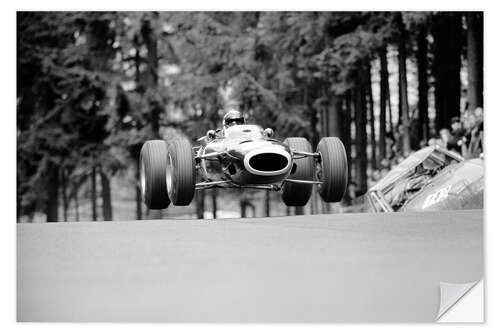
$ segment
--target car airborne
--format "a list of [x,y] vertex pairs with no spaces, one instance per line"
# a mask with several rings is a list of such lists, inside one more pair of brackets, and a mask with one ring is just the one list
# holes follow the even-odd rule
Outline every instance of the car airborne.
[[203,144],[193,148],[189,140],[183,139],[167,142],[163,140],[148,140],[142,147],[140,159],[141,188],[143,199],[149,209],[166,209],[170,203],[177,206],[190,205],[196,190],[212,188],[247,188],[277,191],[281,191],[283,202],[289,206],[304,206],[311,196],[313,185],[317,185],[318,191],[322,199],[327,202],[337,202],[342,199],[347,185],[347,160],[344,146],[338,137],[327,137],[320,139],[315,153],[307,139],[300,137],[290,137],[281,142],[273,138],[274,132],[256,125],[236,124],[229,126],[224,126],[222,130],[208,130],[207,135],[197,140]]
[[437,146],[423,148],[411,155],[392,170],[368,191],[366,196],[370,211],[381,212],[416,211],[443,210],[476,209],[483,209],[484,179],[484,162],[482,158],[467,160],[455,153]]

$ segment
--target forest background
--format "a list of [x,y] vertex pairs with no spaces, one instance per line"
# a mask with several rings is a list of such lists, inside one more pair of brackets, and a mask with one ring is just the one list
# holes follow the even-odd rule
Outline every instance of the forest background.
[[[169,217],[192,217],[269,216],[353,211],[370,185],[378,180],[382,172],[438,136],[441,129],[451,129],[451,121],[483,106],[483,14],[479,12],[17,12],[17,222],[99,220],[124,220]],[[143,141],[155,138],[171,139],[182,136],[195,140],[209,129],[219,127],[221,117],[229,107],[237,107],[247,115],[248,121],[274,129],[280,139],[290,136],[305,136],[315,146],[322,136],[339,136],[346,146],[349,162],[349,190],[341,204],[323,204],[315,194],[305,208],[288,209],[280,202],[278,192],[207,190],[198,192],[192,206],[149,212],[141,202],[138,184],[138,156]]]

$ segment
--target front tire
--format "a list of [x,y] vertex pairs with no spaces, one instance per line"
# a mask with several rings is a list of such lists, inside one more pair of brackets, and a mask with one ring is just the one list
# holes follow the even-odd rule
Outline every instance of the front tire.
[[344,145],[338,137],[324,137],[318,144],[317,151],[320,155],[318,163],[317,178],[322,183],[318,185],[318,191],[322,199],[326,202],[337,202],[341,201],[347,187],[348,173],[348,168],[347,157]]
[[169,197],[167,192],[166,181],[167,151],[167,145],[165,141],[161,140],[151,140],[144,143],[140,153],[140,178],[141,194],[144,202],[149,209],[164,209],[168,207],[170,203]]
[[[285,182],[282,194],[282,201],[288,206],[302,206],[306,205],[310,198],[312,191],[313,184],[307,184],[291,183]],[[294,166],[288,179],[305,180],[314,180],[315,170],[314,165],[314,161],[312,157],[302,157],[297,159],[293,159]],[[313,153],[311,145],[307,139],[299,137],[291,137],[293,138],[288,138],[283,142],[293,150]]]
[[168,146],[166,180],[168,195],[173,204],[177,206],[185,206],[190,204],[194,196],[195,190],[196,173],[195,168],[195,164],[192,147],[191,143],[187,140],[174,140]]

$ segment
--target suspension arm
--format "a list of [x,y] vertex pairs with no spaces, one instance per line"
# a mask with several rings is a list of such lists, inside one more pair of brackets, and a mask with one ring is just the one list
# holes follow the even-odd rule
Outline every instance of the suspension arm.
[[232,182],[229,180],[224,180],[222,181],[216,181],[196,183],[195,188],[196,189],[202,189],[214,187],[221,185],[228,184]]
[[291,179],[286,179],[282,182],[294,183],[303,184],[322,184],[322,182],[318,181],[303,180]]
[[224,180],[220,181],[202,182],[195,185],[195,189],[206,189],[215,187],[222,188],[229,188],[250,189],[258,189],[265,190],[278,191],[282,188],[279,186],[274,184],[266,185],[240,185],[236,184],[229,180]]
[[[319,153],[313,153],[301,151],[292,150],[293,156],[293,158],[311,157],[312,157],[316,158],[320,156]],[[294,155],[298,155],[297,157]]]
[[195,156],[195,160],[198,164],[202,159],[212,158],[213,157],[217,157],[225,154],[227,152],[223,151],[221,152],[214,152],[206,154],[199,155]]

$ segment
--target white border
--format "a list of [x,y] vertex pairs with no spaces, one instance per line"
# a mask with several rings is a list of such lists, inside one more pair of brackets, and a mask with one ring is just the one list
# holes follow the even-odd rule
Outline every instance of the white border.
[[[500,17],[496,1],[465,0],[445,1],[438,2],[434,0],[402,1],[393,0],[363,1],[282,1],[256,0],[247,2],[237,1],[150,1],[146,0],[125,2],[116,0],[101,1],[93,0],[69,2],[61,0],[55,1],[32,1],[3,1],[0,12],[2,53],[0,52],[2,71],[2,77],[0,90],[2,105],[1,135],[2,159],[1,168],[2,182],[1,193],[2,213],[0,236],[0,251],[2,267],[0,274],[0,313],[1,327],[4,332],[16,331],[59,332],[86,332],[101,329],[111,332],[135,332],[139,330],[164,331],[168,329],[183,331],[202,330],[206,332],[232,332],[235,328],[242,331],[252,332],[257,329],[292,332],[313,329],[319,331],[330,332],[334,329],[345,331],[369,330],[370,332],[387,331],[400,332],[402,328],[410,332],[442,330],[456,332],[478,328],[500,330],[499,320],[492,313],[500,307],[499,301],[491,295],[500,295],[498,284],[500,277],[498,263],[500,224],[498,212],[495,208],[498,204],[498,199],[499,172],[500,168],[498,147],[500,131],[494,127],[500,125],[500,105],[498,97],[499,93],[500,57],[498,35],[500,28]],[[16,298],[15,279],[16,264],[15,259],[15,176],[16,172],[15,95],[16,70],[15,39],[15,10],[104,10],[139,10],[143,9],[182,10],[218,9],[225,10],[360,10],[485,10],[485,117],[486,139],[486,173],[487,187],[486,191],[485,262],[486,268],[485,325],[463,325],[458,324],[436,325],[404,325],[400,324],[378,325],[276,325],[211,325],[97,324],[15,324],[15,302]],[[497,281],[490,285],[487,281]]]

